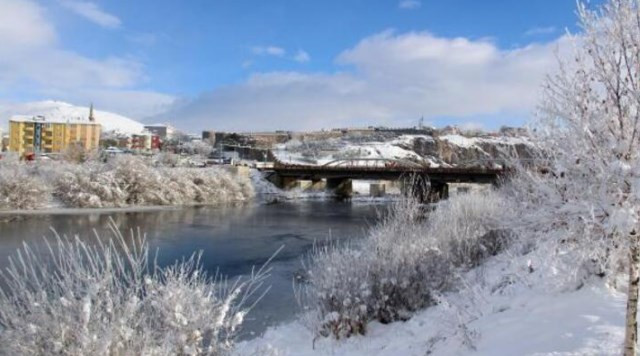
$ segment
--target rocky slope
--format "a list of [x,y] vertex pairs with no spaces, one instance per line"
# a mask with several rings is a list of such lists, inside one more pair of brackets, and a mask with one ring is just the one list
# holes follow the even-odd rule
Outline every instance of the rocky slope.
[[523,159],[530,158],[533,147],[522,129],[504,129],[496,133],[463,133],[455,129],[444,129],[420,134],[409,134],[393,132],[380,132],[351,134],[347,133],[339,137],[317,139],[304,136],[277,146],[274,153],[280,161],[298,164],[326,164],[338,160],[351,160],[358,164],[366,164],[364,160],[358,163],[358,159],[383,159],[406,160],[435,167],[464,166],[488,166],[501,164],[503,158],[515,152]]

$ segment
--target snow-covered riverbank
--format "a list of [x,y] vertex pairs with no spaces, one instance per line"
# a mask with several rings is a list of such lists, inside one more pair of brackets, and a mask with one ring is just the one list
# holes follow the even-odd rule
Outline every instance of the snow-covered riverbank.
[[[614,290],[597,280],[577,290],[560,289],[549,278],[549,268],[542,268],[532,273],[527,273],[530,261],[523,259],[515,263],[502,256],[467,274],[468,289],[445,295],[440,304],[418,313],[409,320],[385,325],[375,322],[369,325],[367,335],[344,340],[316,337],[301,320],[271,328],[263,336],[238,344],[236,355],[262,354],[283,356],[287,355],[306,356],[335,355],[349,356],[364,355],[388,356],[403,355],[410,356],[489,355],[619,355],[624,335],[625,296],[623,292]],[[508,276],[523,276],[524,278],[508,279]]]

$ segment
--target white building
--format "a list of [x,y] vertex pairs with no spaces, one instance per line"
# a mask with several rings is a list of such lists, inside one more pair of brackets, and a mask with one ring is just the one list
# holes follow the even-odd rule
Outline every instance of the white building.
[[176,128],[167,123],[164,124],[160,123],[148,125],[144,126],[145,130],[153,134],[158,136],[162,139],[168,139],[170,140],[175,138],[179,132]]

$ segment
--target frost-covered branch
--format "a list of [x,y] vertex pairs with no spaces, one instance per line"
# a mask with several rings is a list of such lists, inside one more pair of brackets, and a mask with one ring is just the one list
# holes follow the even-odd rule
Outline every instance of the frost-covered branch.
[[55,198],[68,207],[95,208],[108,207],[119,207],[143,205],[169,205],[212,204],[248,200],[254,196],[253,186],[248,177],[233,175],[219,168],[174,168],[162,166],[156,167],[144,159],[133,156],[123,156],[112,159],[106,163],[94,160],[89,160],[81,164],[61,162],[15,163],[0,162],[0,209],[32,209],[41,208]]
[[254,294],[260,289],[269,269],[262,268],[248,278],[229,283],[220,276],[209,276],[200,268],[200,254],[195,254],[185,260],[163,269],[151,261],[145,236],[139,232],[126,236],[121,234],[112,221],[110,240],[96,235],[94,239],[85,239],[55,235],[54,239],[46,240],[46,251],[37,251],[26,244],[10,262],[9,267],[0,274],[0,354],[21,355],[225,355],[232,350],[235,337],[250,307],[244,304],[244,296]]

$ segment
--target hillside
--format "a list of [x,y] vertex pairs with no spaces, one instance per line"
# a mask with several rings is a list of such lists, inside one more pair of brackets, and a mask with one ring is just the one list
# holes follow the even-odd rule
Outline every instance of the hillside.
[[[42,115],[49,119],[58,120],[64,120],[68,119],[79,120],[88,120],[89,107],[77,106],[68,103],[57,101],[48,100],[44,101],[23,103],[0,107],[0,127],[8,128],[8,121],[11,116],[16,115],[26,115],[31,116]],[[138,133],[143,130],[144,126],[143,124],[130,118],[113,113],[94,109],[94,115],[98,123],[102,125],[103,131],[109,131],[127,134]]]
[[[434,167],[469,166],[482,166],[491,165],[513,152],[517,152],[520,157],[528,158],[532,147],[530,141],[522,132],[516,134],[507,132],[493,133],[478,133],[474,135],[464,135],[458,132],[434,132],[430,134],[397,134],[389,132],[377,132],[373,134],[348,134],[341,137],[335,137],[318,139],[298,138],[277,146],[274,153],[280,161],[295,164],[323,165],[336,160],[379,159],[406,160]],[[367,164],[365,160],[360,164]]]

